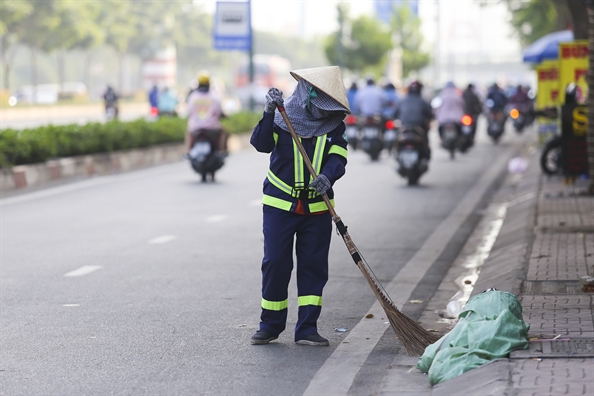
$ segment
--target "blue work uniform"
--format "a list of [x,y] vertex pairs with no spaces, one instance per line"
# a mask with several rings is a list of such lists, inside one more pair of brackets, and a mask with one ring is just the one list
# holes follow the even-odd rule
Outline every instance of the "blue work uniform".
[[[322,196],[308,187],[312,178],[290,134],[274,123],[274,114],[265,112],[263,117],[253,131],[250,142],[259,152],[270,153],[270,166],[263,187],[263,213],[264,257],[262,263],[262,309],[260,329],[274,335],[280,334],[286,327],[288,300],[288,288],[293,266],[293,242],[296,236],[298,307],[298,319],[295,331],[295,342],[317,332],[317,324],[322,304],[322,291],[328,279],[328,257],[332,227],[332,220]],[[316,173],[326,175],[332,184],[344,175],[347,161],[347,142],[344,135],[346,126],[342,123],[329,133],[316,137],[300,139]],[[330,188],[326,193],[333,204],[333,192]]]

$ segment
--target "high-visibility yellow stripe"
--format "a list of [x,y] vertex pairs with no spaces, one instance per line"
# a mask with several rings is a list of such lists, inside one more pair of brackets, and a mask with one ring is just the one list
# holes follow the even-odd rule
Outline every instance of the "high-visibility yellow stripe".
[[313,305],[316,306],[322,306],[322,296],[309,295],[307,296],[299,296],[298,299],[298,305],[301,306]]
[[280,311],[284,309],[287,309],[288,305],[288,299],[287,299],[283,301],[271,301],[265,300],[263,297],[262,302],[262,308],[265,309],[275,311]]
[[316,174],[320,173],[323,155],[326,142],[326,135],[322,135],[317,138],[316,146],[314,152],[313,164],[312,164]]
[[267,177],[270,182],[282,191],[290,195],[293,195],[293,189],[279,178],[269,169]]
[[337,154],[342,156],[345,158],[349,157],[348,156],[348,151],[345,149],[337,145],[335,145],[331,147],[329,151],[329,154]]
[[[296,143],[293,140],[294,156],[294,186],[295,190],[300,190],[304,189],[305,185],[304,176],[304,164],[303,159]],[[301,142],[301,138],[300,139]]]
[[278,139],[279,137],[277,133],[275,131],[273,134],[273,138],[276,145],[278,143]]
[[[323,200],[322,202],[312,203],[308,205],[310,213],[312,213],[324,211],[328,210],[328,208],[325,202]],[[333,208],[334,206],[334,199],[331,199],[330,202],[332,206]]]
[[274,197],[268,195],[264,195],[262,199],[262,204],[270,206],[275,207],[282,210],[289,211],[291,211],[290,210],[292,206],[292,202],[284,200]]

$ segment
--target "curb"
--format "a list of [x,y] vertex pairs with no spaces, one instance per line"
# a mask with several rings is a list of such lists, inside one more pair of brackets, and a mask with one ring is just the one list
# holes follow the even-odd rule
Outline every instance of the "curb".
[[[531,249],[535,237],[534,228],[536,217],[538,198],[541,182],[538,152],[527,155],[517,154],[529,160],[528,170],[519,176],[508,175],[494,197],[493,202],[501,204],[507,210],[499,233],[489,255],[482,266],[472,292],[471,297],[491,287],[520,296],[523,282],[526,278]],[[509,394],[512,386],[512,365],[507,357],[490,362],[465,373],[452,380],[443,382],[432,388],[432,395],[462,395],[472,396],[479,394]],[[466,387],[461,388],[459,383],[466,383]]]
[[[0,191],[4,193],[34,187],[38,187],[61,181],[78,180],[82,178],[119,173],[181,161],[184,153],[184,145],[177,143],[171,143],[147,148],[71,157],[50,160],[44,163],[16,166],[10,169],[0,169]],[[238,135],[230,135],[228,142],[228,148],[231,153],[246,149],[249,145],[250,133]]]

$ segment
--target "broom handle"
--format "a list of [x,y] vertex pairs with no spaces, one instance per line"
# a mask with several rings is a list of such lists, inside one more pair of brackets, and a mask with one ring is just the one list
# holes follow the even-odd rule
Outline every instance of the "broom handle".
[[[287,126],[291,135],[297,146],[304,160],[305,164],[313,178],[316,179],[317,175],[312,165],[308,155],[305,150],[294,129],[289,119],[283,106],[277,106],[277,107]],[[322,197],[327,206],[330,213],[334,219],[337,215],[327,195],[328,194],[323,193]]]

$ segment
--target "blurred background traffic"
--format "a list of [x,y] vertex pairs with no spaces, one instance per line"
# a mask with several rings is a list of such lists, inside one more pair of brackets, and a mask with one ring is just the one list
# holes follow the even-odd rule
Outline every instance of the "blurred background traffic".
[[[253,100],[260,106],[268,86],[277,86],[288,95],[294,83],[287,72],[292,69],[329,65],[340,65],[348,85],[373,75],[381,85],[390,82],[400,89],[406,86],[406,79],[420,78],[428,88],[438,88],[451,80],[461,84],[472,82],[485,93],[486,87],[496,81],[504,87],[514,87],[519,83],[535,86],[535,78],[530,65],[522,62],[522,48],[544,34],[567,27],[567,16],[559,15],[553,1],[496,1],[460,0],[455,3],[413,0],[373,1],[284,1],[281,9],[274,2],[253,0],[251,5],[254,75]],[[1,101],[3,105],[78,103],[101,100],[107,85],[112,86],[123,100],[147,100],[147,92],[154,86],[173,89],[182,105],[186,94],[195,84],[196,73],[203,68],[211,72],[213,87],[225,100],[225,109],[230,112],[249,107],[249,51],[213,48],[217,9],[215,1],[190,1],[149,2],[130,0],[111,0],[92,2],[19,0],[2,2],[0,15],[2,40],[2,88]]]

